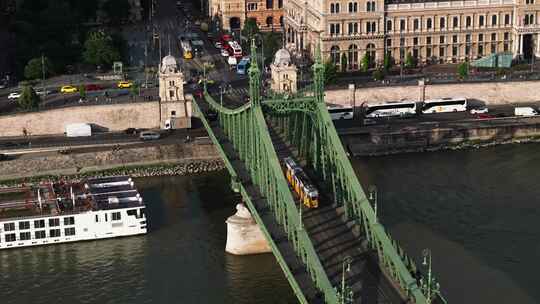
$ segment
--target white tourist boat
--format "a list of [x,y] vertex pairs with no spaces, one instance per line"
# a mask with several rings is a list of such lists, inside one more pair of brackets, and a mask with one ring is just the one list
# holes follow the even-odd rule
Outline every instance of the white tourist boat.
[[12,188],[0,188],[0,249],[23,247],[88,240],[100,239],[143,234],[147,233],[147,226],[144,203],[131,178],[127,176],[115,176],[111,177],[94,178],[75,183],[58,182]]

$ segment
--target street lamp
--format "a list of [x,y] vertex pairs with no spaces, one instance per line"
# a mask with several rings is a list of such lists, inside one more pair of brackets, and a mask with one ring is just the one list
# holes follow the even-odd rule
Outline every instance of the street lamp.
[[261,49],[260,62],[259,60],[259,55],[255,54],[250,54],[253,56],[255,55],[258,60],[260,63],[259,64],[264,71],[264,40],[261,34],[259,33],[258,33],[254,36],[259,38],[261,43]]
[[422,278],[421,277],[420,282],[421,288],[427,299],[427,304],[431,304],[435,295],[440,294],[440,285],[435,279],[432,275],[432,260],[431,251],[428,249],[424,249],[422,252],[423,259],[422,266],[427,267],[427,281]]
[[373,203],[374,207],[375,218],[376,220],[378,219],[377,215],[378,205],[378,196],[377,187],[374,185],[370,185],[368,189],[369,193],[369,200]]
[[353,261],[353,257],[347,256],[343,259],[342,264],[342,274],[341,287],[341,291],[338,292],[340,303],[341,304],[345,304],[352,303],[353,301],[354,293],[351,288],[346,285],[346,280],[345,276],[346,272],[350,272],[351,270],[351,265]]

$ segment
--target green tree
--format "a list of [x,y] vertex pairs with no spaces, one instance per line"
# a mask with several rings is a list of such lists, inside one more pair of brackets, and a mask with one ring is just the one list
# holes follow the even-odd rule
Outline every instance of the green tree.
[[374,80],[379,81],[383,79],[384,79],[384,73],[381,69],[377,69],[377,70],[373,72],[373,76]]
[[50,60],[46,57],[43,58],[43,69],[42,71],[42,57],[38,57],[30,60],[25,67],[24,71],[24,75],[26,79],[41,79],[43,76],[43,72],[44,69],[46,79],[53,73],[53,66]]
[[267,32],[269,33],[265,33],[263,37],[264,41],[264,58],[265,64],[269,64],[274,56],[274,55],[278,50],[280,47],[281,36],[278,34],[274,32]]
[[336,80],[337,72],[337,68],[335,64],[330,60],[328,60],[324,65],[324,79],[325,85],[331,84],[332,83]]
[[344,73],[346,72],[347,68],[347,57],[345,53],[343,53],[341,57],[341,72]]
[[108,0],[102,5],[102,9],[105,13],[107,17],[110,24],[116,25],[121,23],[127,20],[130,14],[131,5],[128,0]]
[[363,72],[367,72],[369,68],[370,62],[370,57],[368,53],[366,52],[362,58],[361,63],[361,69]]
[[86,89],[85,85],[81,85],[78,87],[78,91],[81,99],[85,100],[87,95],[86,93]]
[[412,68],[416,67],[416,58],[415,58],[410,54],[412,53],[407,53],[405,60],[405,68]]
[[31,110],[39,108],[40,98],[31,86],[25,86],[22,90],[20,98],[18,100],[18,104],[20,108],[26,110]]
[[114,47],[113,42],[111,37],[107,35],[103,32],[98,31],[90,34],[84,45],[83,57],[86,62],[90,64],[97,65],[104,65],[110,67],[114,61],[120,60],[120,55],[119,50]]
[[242,35],[246,37],[248,40],[249,44],[251,44],[251,40],[253,39],[256,34],[260,33],[260,30],[258,26],[255,18],[246,18],[245,21],[244,26],[242,30]]
[[130,88],[130,92],[132,97],[136,96],[137,95],[138,95],[139,88],[137,84],[133,83],[133,84]]
[[457,72],[460,79],[464,79],[468,77],[469,68],[467,62],[462,62],[464,63],[459,64],[457,68]]
[[393,59],[390,53],[387,52],[384,56],[384,60],[383,65],[384,70],[386,71],[390,70],[392,66],[394,63]]

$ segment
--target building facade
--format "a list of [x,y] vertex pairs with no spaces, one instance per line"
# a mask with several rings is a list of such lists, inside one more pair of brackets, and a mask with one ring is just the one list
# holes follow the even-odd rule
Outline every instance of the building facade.
[[323,0],[315,3],[296,0],[287,0],[284,9],[287,47],[297,55],[302,54],[313,55],[316,45],[320,43],[324,58],[331,60],[338,65],[345,64],[347,70],[359,70],[362,57],[368,54],[372,65],[382,64],[384,55],[388,54],[397,62],[403,62],[409,53],[421,63],[434,62],[456,62],[476,59],[493,53],[512,52],[515,57],[528,58],[540,55],[540,0],[471,0],[431,1],[405,0]]
[[220,18],[223,29],[229,31],[240,30],[247,18],[254,18],[256,21],[261,31],[281,31],[284,24],[283,9],[283,0],[210,0],[209,11],[209,16]]

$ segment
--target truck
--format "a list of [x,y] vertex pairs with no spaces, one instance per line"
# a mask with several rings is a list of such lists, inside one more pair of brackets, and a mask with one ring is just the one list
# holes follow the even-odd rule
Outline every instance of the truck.
[[516,107],[514,110],[514,115],[517,116],[533,116],[538,115],[538,112],[534,109],[531,107]]
[[67,137],[77,137],[90,136],[92,135],[91,131],[91,127],[89,124],[85,123],[71,123],[73,124],[69,124],[65,125],[65,133]]
[[245,57],[241,59],[237,66],[237,74],[239,74],[243,75],[247,74],[247,70],[249,67],[250,61],[249,57]]

